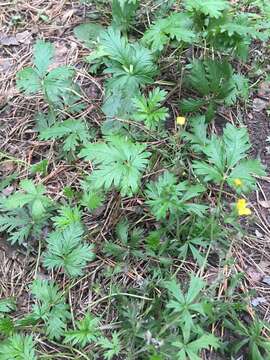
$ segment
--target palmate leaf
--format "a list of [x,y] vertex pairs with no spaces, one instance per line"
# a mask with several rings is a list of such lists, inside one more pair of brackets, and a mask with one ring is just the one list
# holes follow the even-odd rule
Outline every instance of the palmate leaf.
[[[235,167],[231,172],[227,180],[228,185],[235,189],[236,193],[247,193],[251,191],[256,189],[256,178],[253,176],[266,176],[265,168],[259,160],[241,160]],[[235,179],[240,179],[243,184],[240,186],[235,186]]]
[[[14,333],[15,327],[14,321],[9,317],[5,316],[7,317],[0,317],[0,334],[5,336],[9,336]],[[0,357],[1,359],[1,354]],[[0,346],[1,348],[1,344]]]
[[202,106],[207,105],[207,101],[202,99],[197,99],[187,98],[189,99],[185,99],[181,100],[180,105],[181,112],[184,114],[191,112],[195,112],[199,110]]
[[69,226],[77,224],[82,226],[81,220],[82,214],[81,210],[77,207],[73,207],[65,205],[64,205],[57,211],[58,215],[52,218],[55,227],[59,230],[63,230]]
[[103,30],[104,32],[104,27],[101,25],[97,23],[86,23],[78,26],[74,28],[74,33],[78,40],[82,41],[86,47],[92,47],[94,43],[96,43],[99,35]]
[[[247,129],[243,127],[238,128],[230,124],[227,124],[223,132],[223,136],[219,136],[214,135],[209,139],[206,140],[207,144],[204,146],[200,144],[200,140],[198,136],[198,130],[203,127],[203,122],[196,127],[195,123],[192,124],[192,133],[184,133],[183,137],[191,142],[196,151],[204,153],[206,155],[207,161],[197,160],[193,162],[193,167],[195,171],[199,176],[203,176],[204,182],[212,181],[220,185],[225,179],[228,185],[232,187],[237,193],[248,192],[256,188],[256,180],[254,176],[265,176],[265,170],[259,160],[244,160],[251,145],[249,139]],[[234,180],[241,180],[240,187]]]
[[236,165],[239,161],[245,157],[247,152],[251,146],[249,140],[247,129],[243,127],[241,128],[237,128],[231,124],[227,124],[224,130],[223,135],[223,140],[226,152],[226,157],[227,167],[232,167]]
[[28,317],[30,324],[37,321],[41,320],[45,323],[45,327],[46,333],[51,339],[59,340],[66,330],[67,322],[70,318],[69,306],[65,303],[65,299],[62,293],[60,292],[58,287],[53,281],[36,279],[38,280],[34,280],[30,288],[32,293],[35,297],[37,299],[37,303],[32,307],[32,312]]
[[107,338],[103,337],[99,338],[98,344],[100,345],[103,350],[105,350],[103,355],[105,360],[111,360],[116,356],[120,354],[121,348],[121,344],[118,333],[117,332],[113,332],[112,335],[112,339],[110,340]]
[[45,76],[48,71],[48,67],[52,64],[54,55],[54,46],[50,43],[39,40],[38,40],[34,46],[34,53],[33,62],[35,66],[40,77],[41,77]]
[[34,219],[39,219],[45,214],[47,209],[52,203],[50,199],[43,194],[46,192],[46,188],[41,184],[35,185],[33,181],[29,179],[25,179],[20,182],[20,187],[23,192],[19,191],[11,195],[5,199],[1,199],[2,206],[8,210],[14,210],[18,208],[21,208],[26,205],[29,205],[32,215]]
[[[221,173],[223,173],[225,168],[224,149],[222,139],[215,135],[213,135],[210,142],[202,150],[207,157],[209,162],[213,164]],[[227,148],[226,151],[227,153]]]
[[178,340],[171,344],[179,349],[177,353],[177,360],[188,360],[186,359],[195,360],[201,360],[200,353],[203,349],[208,349],[211,347],[215,348],[213,349],[217,349],[221,346],[218,340],[214,335],[210,334],[203,334],[202,336],[195,340],[188,342],[188,343],[184,341]]
[[[115,87],[123,90],[127,93],[133,96],[138,90],[139,86],[153,82],[153,76],[157,73],[157,69],[153,62],[153,56],[149,50],[138,43],[129,44],[126,38],[122,37],[120,31],[110,27],[100,35],[98,53],[104,59],[107,66],[104,72],[112,74],[112,78],[108,80],[107,85],[108,90],[114,89]],[[95,53],[90,56],[89,62],[95,57]]]
[[86,144],[90,138],[90,134],[87,129],[86,124],[81,120],[77,120],[69,119],[60,123],[56,123],[52,126],[41,131],[39,138],[42,140],[59,139],[64,138],[64,143],[63,150],[66,151],[71,151],[71,150],[75,151],[77,146],[81,143]]
[[8,313],[16,309],[16,303],[14,298],[8,298],[4,299],[1,299],[0,302],[0,313]]
[[158,89],[160,88],[156,88],[150,93],[147,99],[144,95],[137,96],[139,97],[134,98],[133,102],[135,106],[136,110],[134,111],[133,118],[138,121],[143,121],[148,128],[152,130],[157,129],[160,123],[165,121],[168,116],[168,109],[164,107],[161,107],[161,102],[165,100],[166,96],[166,92],[163,90]]
[[185,131],[182,133],[182,137],[187,141],[191,143],[192,149],[196,152],[202,152],[203,148],[209,143],[209,140],[207,136],[207,126],[205,118],[205,116],[197,116],[192,118],[191,118],[189,122],[190,123],[191,131],[189,132]]
[[35,69],[31,68],[25,68],[16,73],[16,82],[17,86],[20,91],[23,91],[28,95],[34,94],[42,90],[42,86],[41,81],[39,75]]
[[95,188],[91,176],[87,176],[85,180],[81,182],[81,187],[83,191],[83,194],[81,199],[80,204],[85,207],[89,210],[92,211],[102,206],[103,200],[104,202],[104,192],[100,189]]
[[184,259],[188,258],[187,257],[190,251],[194,259],[198,262],[199,266],[203,266],[204,260],[205,262],[205,257],[203,256],[203,252],[198,249],[199,248],[205,248],[209,245],[207,241],[206,240],[205,242],[203,238],[193,238],[189,240],[186,240],[184,244],[180,247],[179,252],[180,250],[179,255]]
[[190,282],[188,290],[186,294],[183,293],[175,279],[165,282],[164,286],[169,292],[170,300],[167,304],[167,308],[173,310],[171,311],[175,313],[179,313],[180,317],[179,317],[183,331],[184,341],[188,340],[190,336],[191,330],[194,324],[193,318],[199,314],[204,315],[204,301],[200,302],[196,302],[198,298],[205,285],[204,281],[200,278],[192,276]]
[[137,0],[112,0],[112,26],[117,28],[125,32],[127,31],[130,26],[132,22],[134,22],[136,11],[137,9],[139,4]]
[[95,256],[93,252],[93,247],[86,244],[83,244],[82,240],[83,230],[81,224],[76,223],[71,225],[61,232],[57,231],[51,233],[47,239],[48,247],[47,245],[47,250],[44,255],[44,265],[49,269],[59,269],[63,268],[67,274],[71,277],[79,276],[83,274],[83,270],[87,263],[88,262],[93,260]]
[[195,198],[205,190],[203,186],[199,185],[191,186],[186,181],[178,183],[176,177],[172,174],[166,171],[162,176],[160,176],[156,182],[152,182],[148,185],[145,193],[147,198],[146,202],[150,207],[153,214],[158,220],[165,219],[168,214],[173,215],[171,216],[187,213],[195,214],[202,217],[204,212],[206,211],[207,207],[203,205],[190,203],[189,200]]
[[148,160],[150,153],[145,151],[146,147],[145,145],[137,143],[135,144],[125,138],[117,136],[107,137],[107,143],[96,143],[90,144],[80,152],[79,156],[84,158],[87,160],[92,160],[97,167],[91,175],[95,187],[109,189],[113,186],[120,190],[122,196],[129,195],[137,192],[142,174],[148,164]]
[[223,178],[223,173],[218,169],[213,165],[215,164],[209,164],[201,160],[199,161],[194,161],[192,164],[195,171],[198,175],[202,176],[205,182],[212,181],[218,184],[220,184],[222,182]]
[[26,335],[24,336],[19,334],[15,334],[11,336],[6,340],[1,343],[0,344],[0,359],[3,360],[37,360],[37,358],[34,347],[35,345],[34,341],[32,336]]
[[13,209],[9,210],[5,207],[5,198],[0,200],[0,232],[4,232],[8,235],[7,240],[11,242],[11,244],[16,244],[14,243],[22,244],[31,236],[35,239],[39,237],[42,229],[46,222],[50,212],[43,214],[41,218],[34,218],[31,213],[27,207],[19,208],[17,207]]
[[17,73],[16,78],[17,76],[17,85],[20,90],[24,91],[27,95],[36,93],[42,90],[42,83],[41,79],[45,76],[48,70],[48,66],[52,63],[54,53],[54,49],[52,44],[48,43],[38,40],[34,46],[34,57],[33,61],[35,66],[35,68],[28,67],[23,69]]
[[62,102],[63,97],[72,90],[73,86],[73,78],[75,73],[74,69],[65,66],[61,66],[56,68],[49,72],[46,76],[43,81],[43,90],[47,98],[50,102],[55,103]]
[[192,21],[188,15],[183,13],[173,13],[173,14],[163,19],[159,19],[155,21],[145,33],[143,37],[142,41],[154,51],[162,51],[165,45],[169,43],[169,41],[175,39],[179,42],[185,42],[190,44],[195,40],[196,36],[192,29]]
[[75,73],[72,68],[65,66],[58,67],[50,71],[49,70],[49,66],[53,62],[54,48],[52,44],[39,40],[38,40],[34,47],[34,52],[33,61],[34,67],[27,67],[18,72],[16,76],[16,80],[18,89],[23,91],[27,94],[34,94],[40,91],[42,92],[47,101],[56,105],[69,105],[69,102],[74,108],[76,100],[79,100],[78,95],[73,94],[73,96],[70,95],[76,90],[76,88],[73,82],[73,77]]
[[85,316],[82,320],[78,321],[76,321],[76,326],[75,330],[70,330],[65,332],[65,337],[64,342],[79,346],[80,348],[84,348],[84,347],[92,342],[96,342],[97,338],[100,334],[99,326],[99,322],[100,322],[98,318],[93,316],[93,315],[89,313],[85,315]]
[[232,66],[226,61],[220,61],[209,59],[202,61],[195,59],[189,67],[191,69],[185,79],[186,86],[193,88],[195,92],[199,93],[204,98],[194,99],[190,98],[181,100],[180,107],[182,113],[195,112],[204,106],[207,106],[207,110],[206,114],[207,120],[211,120],[213,117],[218,105],[222,103],[232,104],[236,99],[236,95],[238,95],[239,80],[233,72]]
[[218,18],[222,15],[223,11],[229,8],[229,4],[227,0],[184,0],[184,5],[187,10],[191,12],[198,12],[203,14],[214,18]]

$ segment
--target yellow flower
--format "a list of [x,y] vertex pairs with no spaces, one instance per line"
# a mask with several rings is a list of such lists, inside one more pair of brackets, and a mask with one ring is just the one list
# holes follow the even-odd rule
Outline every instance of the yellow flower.
[[251,215],[252,212],[251,211],[247,206],[246,200],[244,199],[239,199],[236,204],[236,208],[239,216],[248,215],[246,216]]
[[184,125],[186,121],[186,118],[181,116],[178,116],[176,119],[176,124],[179,125]]
[[243,185],[243,183],[241,179],[237,178],[235,180],[234,178],[234,182],[233,180],[235,186],[238,187],[244,186]]

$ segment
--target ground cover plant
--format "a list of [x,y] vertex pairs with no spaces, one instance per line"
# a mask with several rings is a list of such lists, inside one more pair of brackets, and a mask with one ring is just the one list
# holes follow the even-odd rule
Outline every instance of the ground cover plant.
[[[23,262],[22,278],[13,278],[3,257],[3,268],[7,281],[0,293],[0,360],[71,359],[185,360],[210,359],[239,359],[270,360],[270,328],[268,315],[259,306],[267,302],[267,292],[259,294],[247,284],[245,271],[258,280],[258,270],[245,268],[237,255],[251,232],[264,241],[261,232],[268,222],[257,229],[259,215],[254,202],[254,193],[261,188],[259,179],[267,179],[267,167],[252,150],[254,144],[240,109],[249,107],[252,89],[257,85],[253,71],[267,83],[267,77],[256,62],[256,46],[265,48],[270,36],[270,15],[268,3],[262,0],[231,2],[226,0],[142,1],[137,0],[85,1],[71,1],[63,9],[65,22],[81,8],[76,25],[70,28],[71,39],[81,51],[76,63],[59,61],[53,36],[42,36],[38,31],[30,44],[31,55],[13,77],[17,98],[31,106],[17,106],[30,116],[17,142],[34,147],[25,159],[8,147],[0,152],[3,175],[0,180],[0,235],[6,251],[15,251],[13,257]],[[38,21],[46,27],[54,19],[46,16],[46,12],[38,11]],[[9,26],[17,28],[23,26],[22,19],[12,15]],[[11,107],[0,104],[1,113],[8,117]],[[267,267],[266,261],[259,257],[257,268]],[[270,207],[266,195],[261,203],[266,210]],[[93,92],[85,78],[96,86]],[[260,98],[266,103],[266,90]],[[257,247],[248,245],[251,253]],[[269,102],[261,111],[268,111]],[[266,275],[264,283],[270,283]],[[268,244],[259,244],[266,249]]]

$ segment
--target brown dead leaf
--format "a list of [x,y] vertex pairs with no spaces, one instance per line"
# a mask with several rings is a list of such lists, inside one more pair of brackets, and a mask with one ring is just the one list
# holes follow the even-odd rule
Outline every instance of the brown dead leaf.
[[16,34],[16,39],[17,39],[19,43],[21,43],[29,45],[31,43],[32,39],[32,34],[28,31],[27,30]]
[[26,44],[30,44],[32,40],[32,34],[28,31],[27,30],[22,32],[15,34],[17,35],[10,35],[2,33],[0,33],[0,45],[7,46],[17,46],[21,44],[21,43]]
[[17,39],[16,40],[16,36],[10,36],[6,34],[2,33],[0,33],[0,45],[7,46],[15,46],[19,45],[19,43]]
[[13,62],[12,58],[0,58],[0,72],[6,72],[12,67],[13,63]]
[[257,282],[261,281],[262,277],[263,279],[263,274],[261,273],[256,269],[252,267],[249,267],[246,272],[247,274],[253,282]]
[[65,23],[74,15],[75,11],[74,9],[70,9],[66,11],[65,11],[62,16],[62,22]]
[[269,106],[269,102],[266,100],[264,100],[260,98],[255,98],[253,101],[253,111],[256,112],[260,112],[265,109]]
[[270,276],[264,276],[262,280],[262,282],[268,285],[270,285]]
[[266,200],[268,201],[259,201],[259,204],[264,208],[269,209],[270,207],[270,201]]
[[261,82],[259,86],[258,93],[259,96],[270,100],[270,82],[266,81],[262,82]]
[[6,175],[10,174],[10,173],[14,172],[15,168],[15,166],[13,162],[8,160],[9,161],[6,161],[2,162],[1,167],[1,171]]
[[49,70],[51,70],[57,67],[61,66],[66,65],[67,54],[68,54],[69,49],[65,43],[60,42],[56,42],[54,43],[55,51],[54,58],[54,62],[49,66]]

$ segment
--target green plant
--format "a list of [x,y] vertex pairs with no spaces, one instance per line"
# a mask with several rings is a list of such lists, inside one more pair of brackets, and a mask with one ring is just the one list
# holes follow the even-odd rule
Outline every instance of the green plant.
[[100,65],[104,63],[106,67],[104,71],[105,74],[111,74],[111,78],[106,81],[106,100],[103,109],[113,106],[113,107],[107,115],[113,116],[117,116],[122,106],[130,107],[129,101],[137,94],[139,93],[139,88],[145,85],[153,82],[153,76],[157,73],[157,69],[153,61],[153,57],[150,51],[139,43],[129,43],[126,38],[122,36],[119,30],[109,27],[108,29],[100,34],[97,50],[93,52],[87,57],[87,61],[93,64],[98,64]]
[[4,199],[2,196],[1,203],[4,208],[8,210],[13,210],[27,206],[28,207],[33,218],[36,219],[41,218],[46,212],[49,207],[53,202],[45,195],[46,189],[42,184],[35,185],[33,181],[24,179],[20,183],[20,189],[23,191],[18,191]]
[[87,145],[85,149],[81,150],[79,156],[84,158],[87,160],[92,160],[97,167],[91,175],[92,180],[95,188],[105,188],[106,191],[113,186],[120,190],[122,196],[129,195],[129,196],[138,191],[141,176],[147,165],[150,153],[145,151],[146,147],[145,145],[137,143],[135,144],[129,140],[119,136],[111,136],[106,138],[107,142],[94,143]]
[[46,223],[49,215],[50,208],[53,202],[45,195],[46,189],[42,184],[35,185],[32,180],[22,180],[20,183],[20,187],[21,191],[18,191],[6,197],[0,197],[0,231],[8,234],[8,240],[13,244],[17,242],[21,244],[28,239],[31,235],[38,238],[43,227]]
[[134,21],[135,14],[139,4],[139,0],[131,0],[133,1],[125,0],[112,0],[112,26],[117,28],[125,32],[129,29],[130,26]]
[[176,347],[178,350],[176,355],[178,360],[188,359],[193,360],[200,360],[201,358],[198,354],[204,349],[210,349],[210,347],[217,349],[219,348],[219,344],[218,340],[214,335],[210,334],[205,334],[193,340],[180,340],[180,339],[173,342],[172,345]]
[[192,28],[193,23],[191,19],[187,14],[183,13],[172,13],[172,14],[163,19],[157,19],[144,34],[142,40],[146,45],[150,47],[152,51],[162,51],[167,44],[174,40],[178,42],[186,44],[190,44],[194,42],[196,38],[196,34]]
[[118,333],[113,331],[111,340],[107,338],[103,337],[100,338],[98,342],[99,345],[104,351],[103,355],[105,360],[111,360],[115,357],[119,355],[121,350],[121,344]]
[[145,193],[147,198],[147,203],[157,220],[165,219],[168,214],[175,216],[187,213],[202,216],[206,210],[207,206],[200,204],[190,202],[191,199],[195,198],[202,193],[205,189],[201,184],[191,185],[186,181],[178,182],[176,177],[167,171],[162,175],[160,176],[156,182],[152,182],[148,185]]
[[58,215],[53,217],[52,220],[56,228],[61,231],[71,226],[82,226],[82,214],[81,210],[77,207],[67,206],[68,205],[64,205],[59,209],[58,210]]
[[49,338],[58,340],[64,335],[67,325],[67,323],[71,316],[69,310],[69,306],[66,304],[64,295],[60,291],[57,285],[53,281],[36,279],[38,280],[34,280],[30,287],[31,292],[34,296],[37,302],[33,305],[31,313],[25,318],[21,320],[21,325],[35,325],[42,321],[45,327],[45,333]]
[[134,107],[135,105],[135,110],[133,116],[134,120],[139,121],[143,121],[147,127],[151,130],[155,130],[160,127],[160,123],[165,121],[168,116],[168,109],[161,106],[161,103],[165,101],[166,97],[166,92],[157,88],[150,92],[147,99],[143,94],[133,99]]
[[[182,100],[180,104],[181,111],[184,113],[199,111],[203,107],[207,107],[206,116],[207,120],[211,120],[213,118],[218,105],[223,103],[230,104],[236,100],[236,96],[242,92],[245,85],[245,82],[240,83],[239,75],[235,77],[231,65],[226,61],[208,60],[210,59],[204,61],[194,60],[190,67],[191,68],[186,79],[187,85],[200,94],[201,98],[197,99],[193,99],[191,98]],[[240,86],[241,89],[237,88]]]
[[34,350],[35,343],[32,336],[28,335],[15,334],[11,336],[6,340],[0,343],[0,360],[37,360],[35,349]]
[[82,238],[84,231],[81,224],[75,223],[61,231],[57,231],[50,233],[47,239],[47,250],[44,254],[44,264],[46,268],[51,269],[63,269],[71,277],[75,277],[79,276],[83,274],[83,268],[86,266],[87,262],[92,261],[94,258],[93,247],[82,243]]
[[143,258],[144,256],[143,252],[140,249],[140,243],[143,237],[143,233],[141,229],[137,228],[130,230],[128,222],[123,220],[117,224],[115,231],[117,236],[118,243],[109,241],[104,244],[104,251],[107,256],[112,256],[119,260],[125,260],[127,263],[129,259],[131,257],[139,258]]
[[100,332],[98,327],[99,323],[99,319],[89,313],[85,315],[85,317],[81,320],[76,322],[76,329],[74,330],[70,330],[65,333],[65,343],[70,343],[73,345],[77,345],[82,348],[89,344],[89,343],[96,342]]
[[205,301],[196,301],[204,288],[206,284],[200,278],[196,277],[191,277],[191,278],[187,292],[184,295],[178,284],[175,280],[165,282],[165,287],[168,291],[171,300],[167,303],[166,307],[172,311],[172,313],[176,315],[177,321],[180,321],[180,325],[182,329],[184,342],[189,341],[191,332],[195,325],[194,320],[198,315],[205,315],[205,311],[204,309],[205,305]]
[[211,138],[207,138],[204,131],[200,139],[196,135],[205,127],[203,118],[195,118],[192,122],[192,128],[191,135],[185,132],[184,138],[192,143],[192,148],[197,152],[203,153],[207,161],[197,160],[193,161],[193,167],[196,173],[203,178],[205,182],[213,181],[214,183],[221,184],[225,182],[238,193],[247,193],[256,188],[256,179],[254,175],[264,176],[265,172],[263,167],[259,160],[246,160],[247,153],[251,146],[249,140],[247,129],[243,127],[239,129],[229,123],[224,129],[223,136],[212,135]]
[[234,318],[232,319],[224,319],[224,324],[227,328],[231,330],[236,334],[242,338],[235,341],[231,348],[231,352],[233,355],[238,353],[241,348],[248,349],[248,359],[253,360],[262,360],[270,358],[270,344],[268,339],[263,335],[263,331],[267,330],[269,334],[269,326],[265,324],[259,319],[254,319],[250,324],[246,324],[238,319]]
[[222,15],[224,10],[227,10],[229,7],[229,2],[226,0],[201,0],[203,1],[197,0],[185,0],[184,3],[185,7],[193,16],[197,16],[201,14],[214,18],[220,18]]
[[38,40],[34,46],[34,54],[33,61],[34,67],[28,67],[21,70],[17,73],[17,87],[28,95],[42,92],[49,104],[58,105],[67,103],[73,90],[75,92],[75,86],[73,82],[73,78],[75,74],[74,70],[72,68],[65,66],[57,67],[51,70],[48,68],[53,64],[54,49],[53,45],[44,41]]
[[84,207],[86,207],[89,211],[93,211],[99,207],[101,207],[104,200],[105,195],[103,190],[99,188],[97,189],[94,184],[91,176],[88,176],[85,180],[81,182],[81,187],[83,192],[80,200],[80,204]]
[[88,130],[84,121],[82,120],[77,120],[69,119],[62,122],[58,122],[51,126],[41,131],[39,137],[42,140],[52,140],[63,139],[63,150],[66,152],[71,151],[75,151],[77,147],[81,144],[85,145],[89,141],[91,136]]
[[[266,175],[260,160],[249,159],[251,145],[246,128],[239,123],[245,118],[242,105],[250,106],[249,91],[268,91],[267,78],[257,66],[266,84],[260,85],[254,71],[254,63],[262,64],[269,35],[268,6],[264,0],[232,2],[228,0],[154,0],[143,2],[136,0],[97,0],[91,3],[84,0],[84,16],[91,22],[74,27],[74,34],[88,50],[71,40],[66,43],[75,57],[76,67],[57,66],[58,48],[54,62],[54,45],[38,40],[34,46],[33,65],[17,72],[17,88],[27,95],[36,95],[27,108],[27,122],[21,121],[25,110],[17,104],[5,131],[14,124],[19,136],[12,130],[11,144],[4,143],[0,158],[1,167],[0,230],[4,237],[1,241],[0,258],[6,276],[11,268],[13,279],[3,276],[0,305],[0,360],[50,358],[153,360],[195,360],[214,356],[237,357],[247,352],[251,360],[270,359],[269,326],[257,317],[256,307],[264,298],[255,298],[253,289],[246,289],[245,274],[237,272],[239,257],[234,257],[236,241],[239,248],[250,227],[245,226],[249,219],[239,223],[237,216],[247,216],[253,214],[246,195],[256,188],[257,177]],[[2,256],[2,248],[6,248],[5,237],[12,243],[24,244],[19,257]],[[71,16],[76,23],[79,12],[69,11],[66,3],[65,12],[57,17],[57,25],[63,18],[67,27]],[[23,286],[25,274],[35,279],[29,289]],[[19,275],[15,270],[25,252],[27,256]],[[252,59],[248,65],[239,60],[247,59],[252,42]],[[56,40],[61,53],[65,33],[61,32],[61,40]],[[247,320],[246,312],[251,303],[253,319]],[[5,104],[1,111],[5,117],[11,106]],[[85,66],[81,61],[81,53],[88,53]],[[31,118],[36,102],[37,98],[37,113]],[[231,122],[223,126],[220,117]],[[82,97],[76,78],[84,91]],[[18,294],[18,302],[9,296]],[[46,280],[37,279],[39,273]],[[19,113],[19,126],[15,123]]]

